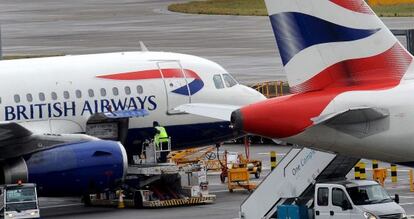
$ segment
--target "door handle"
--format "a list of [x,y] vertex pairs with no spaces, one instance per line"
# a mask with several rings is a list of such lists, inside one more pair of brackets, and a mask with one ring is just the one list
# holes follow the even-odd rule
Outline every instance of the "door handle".
[[333,216],[334,216],[334,211],[330,211],[330,215]]
[[320,213],[321,212],[317,211],[314,213],[318,216]]

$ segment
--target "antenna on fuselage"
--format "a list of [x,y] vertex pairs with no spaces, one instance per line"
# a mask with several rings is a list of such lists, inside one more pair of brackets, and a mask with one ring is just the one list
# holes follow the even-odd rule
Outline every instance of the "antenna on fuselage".
[[142,41],[138,42],[140,43],[141,51],[144,52],[148,52],[149,50],[148,49]]

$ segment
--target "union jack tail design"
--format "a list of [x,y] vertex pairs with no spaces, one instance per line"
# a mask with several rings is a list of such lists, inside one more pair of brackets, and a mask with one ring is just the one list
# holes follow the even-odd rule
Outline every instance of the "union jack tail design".
[[266,0],[267,8],[281,58],[292,92],[301,93],[328,89],[357,90],[384,89],[398,85],[411,64],[413,58],[398,41],[390,31],[363,0]]

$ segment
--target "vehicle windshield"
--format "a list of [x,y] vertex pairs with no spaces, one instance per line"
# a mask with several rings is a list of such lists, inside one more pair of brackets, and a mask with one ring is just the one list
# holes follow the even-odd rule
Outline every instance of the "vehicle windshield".
[[25,187],[18,186],[14,187],[8,187],[6,191],[6,211],[21,211],[31,209],[36,209],[37,207],[37,199],[35,189],[34,187]]
[[35,187],[11,187],[6,189],[6,202],[10,203],[17,202],[36,201]]
[[347,188],[347,190],[352,200],[355,205],[365,205],[383,203],[392,202],[392,200],[386,191],[379,185],[370,185],[366,186],[360,186]]
[[237,84],[239,83],[229,74],[223,74],[223,78],[226,85],[226,87],[232,87]]

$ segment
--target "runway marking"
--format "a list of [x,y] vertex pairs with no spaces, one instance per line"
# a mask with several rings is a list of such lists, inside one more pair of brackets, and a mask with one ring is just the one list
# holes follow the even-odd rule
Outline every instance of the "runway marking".
[[399,205],[403,206],[408,205],[414,205],[414,202],[409,202],[411,203],[400,203]]
[[40,207],[40,209],[45,209],[56,208],[65,207],[80,206],[85,205],[82,203],[73,203],[75,204],[70,204],[58,205],[54,205],[50,206]]

